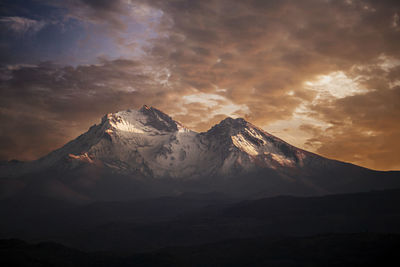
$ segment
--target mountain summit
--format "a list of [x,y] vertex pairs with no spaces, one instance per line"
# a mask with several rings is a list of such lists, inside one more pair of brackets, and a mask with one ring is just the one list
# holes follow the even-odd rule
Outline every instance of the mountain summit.
[[309,195],[385,188],[400,185],[397,173],[376,172],[353,165],[328,159],[295,147],[272,135],[241,118],[226,118],[206,132],[198,133],[187,128],[158,109],[144,105],[138,110],[128,110],[106,114],[99,124],[92,126],[88,131],[59,149],[36,161],[24,163],[2,165],[0,171],[0,182],[4,184],[8,195],[31,188],[31,184],[45,183],[45,187],[57,188],[58,195],[78,196],[84,198],[114,198],[116,193],[121,198],[122,191],[130,197],[146,194],[164,195],[195,191],[203,192],[218,191],[235,195],[252,195],[305,194]]
[[[156,108],[144,106],[138,110],[129,110],[106,114],[103,118],[101,124],[91,127],[89,131],[57,151],[58,159],[49,161],[58,164],[57,160],[68,158],[72,161],[67,167],[74,168],[82,164],[91,164],[100,163],[118,173],[127,174],[138,171],[145,176],[164,178],[192,179],[196,177],[248,172],[258,168],[270,168],[275,169],[283,167],[295,168],[301,166],[306,155],[313,156],[312,154],[296,148],[271,135],[241,118],[236,119],[226,118],[206,132],[200,133],[189,130],[166,114]],[[49,159],[53,156],[49,155]]]

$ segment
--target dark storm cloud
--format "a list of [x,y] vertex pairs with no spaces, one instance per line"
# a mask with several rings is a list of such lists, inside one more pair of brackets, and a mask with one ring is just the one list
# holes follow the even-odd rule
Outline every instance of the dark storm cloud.
[[[347,0],[339,1],[317,0],[291,1],[260,1],[218,0],[196,1],[189,0],[111,1],[71,0],[56,2],[58,6],[68,9],[68,16],[95,24],[104,25],[104,30],[112,35],[125,29],[124,19],[131,16],[134,20],[144,10],[162,14],[152,28],[157,34],[148,41],[143,58],[134,63],[129,61],[107,61],[99,65],[83,66],[75,68],[42,66],[34,68],[22,68],[7,72],[13,78],[4,82],[3,89],[7,97],[3,105],[14,102],[12,106],[5,106],[10,113],[20,105],[30,107],[45,117],[51,114],[59,121],[73,121],[80,123],[91,121],[101,113],[124,108],[131,102],[137,106],[145,102],[157,106],[198,130],[205,130],[225,115],[217,113],[219,106],[208,106],[203,103],[196,106],[185,103],[182,97],[191,94],[214,94],[222,96],[225,102],[248,107],[248,113],[237,112],[254,123],[263,126],[281,120],[290,120],[297,108],[302,105],[308,108],[308,116],[333,125],[324,133],[313,125],[303,125],[302,130],[313,136],[307,144],[325,155],[360,163],[377,168],[389,168],[399,165],[399,159],[389,156],[397,153],[397,146],[400,142],[396,140],[397,126],[397,87],[389,86],[398,80],[399,71],[392,65],[389,70],[383,68],[379,58],[400,59],[400,27],[399,23],[400,5],[397,1],[377,1]],[[327,75],[339,71],[351,78],[363,77],[358,83],[370,91],[362,95],[348,95],[340,99],[332,98],[315,103],[316,92],[305,88],[304,83],[313,80],[319,75]],[[167,85],[161,85],[160,78],[155,78],[160,71],[137,74],[145,67],[164,69],[169,76]],[[347,142],[352,143],[350,156],[346,156],[345,149],[334,149]],[[195,116],[196,112],[212,114],[207,123]],[[93,101],[99,102],[101,107],[86,108]],[[22,90],[23,98],[16,95],[17,90]],[[369,152],[362,146],[369,143]],[[354,66],[361,66],[357,74]],[[385,123],[380,130],[375,126]],[[129,85],[137,91],[129,90]]]

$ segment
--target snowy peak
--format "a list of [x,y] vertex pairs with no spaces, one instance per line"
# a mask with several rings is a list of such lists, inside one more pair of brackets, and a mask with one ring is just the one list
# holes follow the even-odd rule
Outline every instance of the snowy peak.
[[[57,196],[64,193],[69,199],[71,194],[90,198],[100,196],[109,197],[109,191],[116,190],[119,200],[121,191],[128,198],[150,194],[160,196],[184,192],[216,192],[220,191],[237,194],[257,194],[264,191],[274,193],[283,185],[289,193],[300,184],[306,191],[313,190],[319,193],[325,192],[324,183],[334,189],[341,185],[336,186],[336,180],[341,178],[341,173],[346,165],[319,156],[295,147],[272,135],[243,119],[226,118],[206,132],[198,133],[185,128],[178,122],[159,110],[145,105],[137,110],[128,110],[106,114],[101,123],[93,126],[85,133],[44,157],[33,162],[0,164],[0,176],[11,182],[10,190],[20,190],[20,183],[15,183],[16,179],[7,179],[21,177],[21,182],[43,182],[43,192],[47,192],[47,188],[55,188]],[[347,178],[340,182],[344,185],[351,185],[355,168],[350,167]],[[314,174],[322,176],[321,183],[313,178]],[[27,184],[27,190],[40,187]],[[329,181],[324,177],[328,174],[335,178]],[[52,182],[53,177],[58,182]]]
[[159,110],[155,108],[144,105],[143,107],[139,109],[140,114],[141,113],[147,117],[147,121],[145,125],[151,126],[158,130],[163,131],[171,132],[178,131],[178,123],[171,118],[171,117]]
[[249,124],[246,120],[242,118],[238,118],[234,119],[230,117],[227,117],[218,124],[215,126],[223,127],[240,128],[245,127]]
[[74,169],[81,166],[88,165],[105,166],[114,172],[126,174],[140,174],[145,176],[160,177],[172,177],[177,178],[222,175],[245,172],[263,168],[275,169],[301,166],[306,154],[302,151],[271,135],[243,119],[226,118],[206,132],[200,133],[189,130],[158,109],[145,105],[137,110],[129,110],[106,114],[102,119],[101,124],[93,126],[88,131],[69,143],[39,160],[37,165],[41,169],[53,167],[60,169]]
[[227,118],[223,120],[218,124],[212,127],[207,133],[207,134],[218,135],[224,134],[231,135],[236,132],[248,126],[248,122],[241,118],[234,119],[230,117],[227,117]]
[[111,132],[115,130],[118,130],[122,132],[138,133],[145,134],[143,133],[156,134],[171,133],[179,131],[189,131],[180,122],[174,121],[171,117],[159,110],[155,108],[145,105],[138,110],[127,110],[114,113],[110,113],[105,115],[102,120],[102,124],[105,125],[106,131]]
[[235,119],[228,117],[220,122],[220,123],[214,126],[208,131],[207,130],[206,135],[212,137],[227,138],[234,141],[237,136],[240,136],[245,139],[249,142],[255,144],[253,145],[261,146],[267,143],[267,139],[272,136],[261,129],[248,122],[242,118]]
[[276,168],[279,166],[288,166],[293,167],[301,164],[306,155],[303,151],[294,147],[241,118],[234,119],[228,117],[210,129],[205,135],[209,139],[211,139],[214,144],[221,144],[227,151],[237,151],[242,154],[242,159],[244,157],[257,158],[259,162],[261,161],[265,163],[265,165],[271,168]]

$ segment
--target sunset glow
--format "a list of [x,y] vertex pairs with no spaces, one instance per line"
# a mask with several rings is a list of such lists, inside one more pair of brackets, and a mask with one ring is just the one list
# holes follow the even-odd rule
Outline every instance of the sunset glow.
[[136,109],[145,104],[156,107],[197,131],[205,131],[226,117],[242,117],[293,144],[328,157],[380,170],[400,169],[400,105],[400,48],[399,4],[393,1],[354,0],[332,1],[309,0],[303,1],[233,1],[221,0],[199,1],[150,1],[134,0],[100,1],[85,0],[73,1],[10,1],[3,2],[0,17],[0,29],[2,33],[0,76],[0,117],[2,124],[0,154],[2,160],[34,160],[61,146],[83,132],[105,114],[130,108]]

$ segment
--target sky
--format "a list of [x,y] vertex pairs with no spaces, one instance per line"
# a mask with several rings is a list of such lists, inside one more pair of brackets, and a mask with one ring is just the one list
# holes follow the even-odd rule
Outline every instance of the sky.
[[204,131],[228,116],[241,117],[294,145],[327,157],[379,170],[400,170],[400,2],[396,0],[247,0],[113,0],[2,0],[0,6],[0,160],[34,160],[61,146],[86,131],[92,125],[98,123],[104,114],[130,108],[138,108],[145,104],[158,108],[193,130]]

